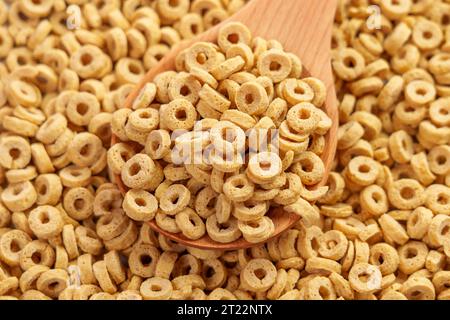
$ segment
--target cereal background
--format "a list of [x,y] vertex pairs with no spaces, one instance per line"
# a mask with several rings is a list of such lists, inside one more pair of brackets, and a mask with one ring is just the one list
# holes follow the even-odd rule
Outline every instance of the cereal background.
[[[404,299],[450,299],[450,0],[341,0],[334,22],[332,62],[339,102],[340,123],[337,156],[327,192],[295,228],[262,246],[232,252],[206,251],[184,247],[150,230],[149,226],[121,212],[124,199],[112,181],[112,173],[121,169],[112,161],[110,141],[112,128],[121,128],[128,111],[118,110],[137,81],[179,41],[190,38],[225,19],[245,4],[244,0],[64,0],[2,0],[0,6],[0,201],[0,299]],[[267,42],[268,47],[277,47],[277,42]]]

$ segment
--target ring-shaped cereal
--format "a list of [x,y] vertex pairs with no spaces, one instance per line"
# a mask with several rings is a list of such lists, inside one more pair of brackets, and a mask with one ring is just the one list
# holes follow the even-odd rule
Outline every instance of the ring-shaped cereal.
[[236,94],[235,101],[237,108],[241,111],[246,113],[250,115],[259,115],[265,112],[269,105],[269,99],[266,91],[263,86],[259,83],[255,81],[250,81],[252,82],[247,82],[240,86]]
[[195,123],[197,117],[197,113],[195,109],[192,104],[188,100],[182,99],[175,99],[168,104],[161,107],[160,114],[160,121],[172,131],[179,129],[191,130]]
[[141,284],[140,289],[141,294],[145,300],[164,300],[169,299],[172,295],[173,289],[172,285],[170,281],[166,279],[157,277],[154,277],[147,279]]
[[228,121],[220,121],[210,129],[210,137],[211,141],[214,145],[215,149],[220,152],[226,154],[237,152],[241,152],[245,147],[246,137],[244,132],[241,128],[234,124]]
[[195,211],[190,208],[186,208],[180,212],[176,214],[175,219],[176,223],[180,229],[184,236],[190,239],[195,240],[199,239],[205,234],[206,230],[204,222],[201,218]]
[[60,170],[59,175],[62,185],[66,187],[84,187],[88,185],[90,181],[91,177],[91,172],[89,168],[76,166],[74,165],[69,165]]
[[277,49],[272,49],[262,53],[257,60],[257,69],[261,76],[266,76],[271,79],[274,83],[278,83],[282,81],[287,78],[290,74],[292,70],[292,61],[288,55],[282,51]]
[[2,137],[0,144],[0,165],[7,169],[21,169],[26,167],[31,159],[31,148],[29,142],[24,138],[17,136],[11,135],[13,136]]
[[135,111],[134,111],[129,115],[128,120],[131,126],[135,129],[139,131],[146,132],[150,132],[158,127],[159,121],[159,115],[158,110],[151,108],[141,108]]
[[250,46],[252,36],[250,30],[246,26],[241,23],[237,22],[233,22],[226,25],[220,29],[218,37],[218,44],[221,49],[225,52],[232,46],[241,43]]
[[269,208],[267,202],[257,202],[249,200],[243,202],[236,202],[234,205],[234,209],[232,213],[234,217],[235,217],[240,221],[249,222],[253,221],[258,220],[264,216],[267,212]]
[[300,103],[290,108],[287,114],[286,119],[288,124],[292,129],[300,134],[307,134],[313,132],[317,127],[321,119],[320,114],[316,110],[318,109],[310,103]]
[[19,212],[24,211],[28,209],[33,206],[37,199],[37,194],[35,189],[33,185],[30,181],[25,181],[17,183],[13,184],[9,184],[2,192],[1,195],[1,199],[4,205],[10,210],[14,212]]
[[231,218],[227,220],[227,221],[223,223],[219,223],[218,220],[217,215],[212,215],[206,219],[206,230],[211,239],[220,243],[229,243],[234,241],[241,237],[241,233],[238,227],[238,222],[235,218]]
[[46,295],[52,298],[57,298],[62,291],[67,287],[68,283],[68,275],[66,271],[61,269],[52,269],[42,273],[37,280],[36,285],[37,289]]
[[185,186],[181,184],[174,184],[168,187],[168,188],[159,200],[159,205],[162,211],[166,214],[170,215],[174,215],[186,208],[189,203],[191,195],[189,190]]
[[396,208],[401,209],[413,209],[418,207],[424,203],[425,199],[425,194],[423,186],[417,181],[412,179],[401,179],[396,181],[395,181],[389,186],[387,191],[389,200]]
[[190,74],[186,73],[180,73],[172,79],[169,83],[168,90],[168,96],[171,101],[178,99],[184,99],[188,101],[194,105],[196,104],[199,98],[199,94],[202,87],[199,81],[195,77]]
[[83,187],[79,187],[75,188],[71,188],[64,194],[63,201],[64,208],[67,212],[70,217],[76,220],[83,220],[89,218],[93,213],[93,209],[94,197],[92,193],[87,189]]
[[30,237],[24,232],[20,230],[12,230],[3,234],[0,240],[0,256],[3,262],[12,267],[19,265],[20,261],[20,254],[22,250],[26,247],[26,245],[32,241]]
[[66,130],[67,126],[67,120],[61,113],[57,113],[48,117],[46,121],[42,124],[36,134],[36,138],[43,143],[48,144],[52,143],[57,140],[58,137]]
[[223,187],[223,191],[227,198],[233,201],[242,202],[250,199],[253,193],[254,189],[254,184],[247,178],[245,174],[239,174],[230,177],[226,180]]
[[218,53],[212,44],[203,42],[198,42],[186,51],[185,61],[186,69],[189,71],[194,68],[199,68],[207,71],[211,70],[219,64],[221,60]]
[[350,270],[348,278],[349,278],[349,282],[353,290],[360,293],[370,293],[381,289],[381,285],[382,275],[378,267],[371,265],[367,263],[359,263],[354,265]]
[[128,216],[134,220],[139,221],[145,221],[152,220],[157,212],[158,206],[158,201],[153,195],[148,192],[144,190],[130,189],[126,194],[124,198],[122,206],[125,212]]
[[156,265],[160,255],[159,251],[156,247],[146,244],[140,244],[135,246],[131,252],[129,258],[129,264],[131,272],[136,275],[143,277],[148,278],[153,276],[155,271]]
[[143,188],[147,186],[151,180],[151,177],[154,172],[156,167],[154,161],[148,156],[144,154],[136,154],[127,161],[123,167],[121,171],[121,177],[124,184],[131,188]]
[[300,178],[303,184],[308,185],[313,185],[321,181],[323,177],[325,170],[324,165],[322,161],[314,152],[307,151],[297,156],[297,162],[292,167],[292,172],[297,174]]
[[238,229],[242,232],[243,238],[247,241],[251,243],[259,243],[264,241],[271,237],[275,229],[273,221],[269,217],[264,216],[262,218],[248,222],[238,221]]
[[253,259],[244,267],[242,271],[240,276],[241,284],[247,289],[254,292],[263,292],[269,289],[275,283],[277,275],[277,271],[275,267],[272,262],[266,259]]
[[60,213],[58,209],[52,206],[46,205],[36,207],[30,213],[28,219],[29,225],[31,229],[38,238],[43,239],[48,239],[55,236],[59,235],[62,231],[63,227],[63,221]]

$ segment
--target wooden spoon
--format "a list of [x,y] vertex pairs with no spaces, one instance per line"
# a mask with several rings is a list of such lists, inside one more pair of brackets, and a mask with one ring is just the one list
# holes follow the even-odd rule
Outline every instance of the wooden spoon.
[[[142,87],[147,83],[152,81],[154,77],[162,72],[175,69],[175,58],[179,52],[196,42],[201,41],[216,42],[220,27],[230,21],[239,21],[248,26],[254,36],[260,36],[267,40],[274,39],[279,41],[284,47],[287,52],[292,52],[301,58],[305,71],[305,76],[311,75],[320,79],[324,82],[327,88],[327,97],[324,108],[333,123],[331,128],[325,137],[326,141],[325,151],[321,157],[324,163],[326,172],[322,180],[317,186],[325,185],[329,174],[336,151],[338,119],[337,104],[330,61],[331,49],[331,36],[337,0],[252,0],[237,13],[225,21],[190,41],[183,42],[174,48],[154,67],[146,74],[126,100],[125,107],[130,108]],[[170,233],[159,228],[154,221],[149,222],[152,229],[179,243],[189,246],[204,249],[234,250],[250,247],[256,245],[242,239],[226,244],[215,242],[206,235],[198,240],[191,240],[185,237],[181,233],[177,234]],[[275,232],[271,238],[277,237],[284,231],[292,227],[301,218],[297,215],[284,212],[281,208],[271,209],[269,215],[275,225]],[[115,181],[122,193],[126,193],[127,189],[121,180],[120,175],[115,175]],[[113,135],[112,144],[119,142],[117,137]]]

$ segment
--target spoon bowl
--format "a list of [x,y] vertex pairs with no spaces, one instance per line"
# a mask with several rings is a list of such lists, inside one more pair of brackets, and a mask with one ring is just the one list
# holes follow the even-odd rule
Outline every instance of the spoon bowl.
[[[124,107],[130,108],[143,86],[154,79],[156,75],[169,70],[175,70],[175,57],[184,49],[199,41],[216,42],[220,27],[228,22],[237,21],[243,23],[251,30],[253,36],[258,36],[279,41],[287,52],[291,52],[300,58],[304,67],[303,76],[313,76],[323,81],[327,89],[327,97],[323,108],[332,121],[332,125],[325,137],[325,149],[321,157],[325,168],[324,179],[314,187],[322,186],[326,184],[336,151],[337,139],[338,118],[337,103],[330,61],[331,55],[331,35],[335,13],[337,5],[337,0],[251,0],[247,5],[234,15],[220,24],[191,40],[182,42],[176,46],[154,67],[145,75],[126,99]],[[207,235],[197,240],[188,239],[180,233],[174,234],[159,228],[154,220],[148,222],[153,230],[164,235],[170,239],[187,246],[203,249],[236,250],[259,245],[247,241],[242,238],[230,243],[225,244],[214,241]],[[286,212],[281,208],[272,208],[268,215],[274,222],[275,230],[272,236],[267,241],[278,236],[283,232],[293,227],[300,219],[299,215]],[[114,175],[115,182],[122,193],[126,193],[128,189],[122,182],[120,175]],[[120,142],[118,138],[113,133],[112,138],[112,144]],[[137,152],[144,149],[136,143],[134,146]]]

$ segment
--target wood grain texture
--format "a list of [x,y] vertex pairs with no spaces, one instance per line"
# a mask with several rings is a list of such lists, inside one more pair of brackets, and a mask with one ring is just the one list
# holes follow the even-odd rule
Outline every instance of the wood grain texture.
[[[317,186],[325,185],[335,156],[337,141],[338,118],[337,103],[330,60],[331,48],[331,36],[337,0],[253,0],[233,16],[192,40],[183,42],[175,47],[154,67],[146,74],[126,100],[125,107],[130,108],[134,100],[145,83],[152,81],[156,75],[162,72],[175,69],[175,58],[180,51],[199,41],[216,41],[220,27],[230,21],[239,21],[248,26],[254,36],[260,36],[266,39],[276,39],[283,45],[286,51],[294,53],[302,59],[306,75],[311,75],[320,79],[324,82],[327,88],[327,97],[324,108],[327,114],[332,120],[332,127],[325,137],[326,143],[325,151],[321,157],[324,163],[326,172],[323,179]],[[149,222],[152,229],[182,244],[203,249],[210,249],[233,250],[250,247],[255,245],[242,239],[226,244],[221,244],[213,241],[206,234],[203,238],[194,241],[186,238],[181,234],[173,234],[160,229],[155,222]],[[273,209],[269,214],[275,225],[275,232],[271,239],[277,236],[297,223],[300,218],[298,215],[284,212],[280,209]],[[115,182],[124,194],[128,188],[122,183],[120,175],[115,175]],[[118,143],[118,138],[113,135],[112,144]]]

